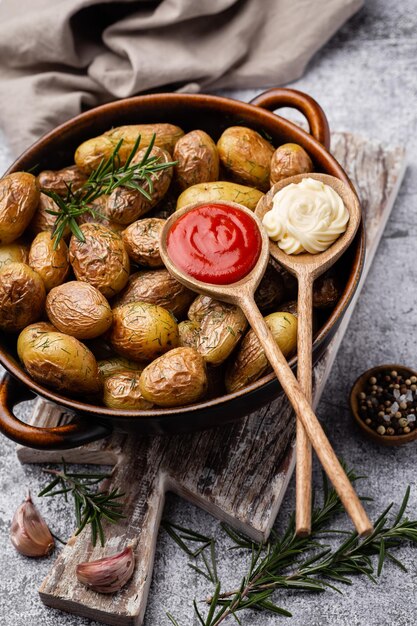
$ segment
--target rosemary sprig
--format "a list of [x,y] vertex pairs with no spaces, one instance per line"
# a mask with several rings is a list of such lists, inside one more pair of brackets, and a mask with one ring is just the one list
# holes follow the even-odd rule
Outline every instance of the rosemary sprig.
[[125,495],[114,488],[110,492],[95,490],[94,487],[104,480],[110,477],[110,474],[90,473],[71,473],[67,471],[67,465],[62,458],[63,470],[44,469],[44,471],[56,477],[37,495],[42,496],[54,496],[63,494],[67,502],[69,493],[74,499],[77,528],[75,534],[79,535],[87,525],[91,525],[92,542],[95,547],[98,537],[102,546],[106,543],[102,522],[106,520],[113,524],[125,517],[122,511],[123,504],[119,500]]
[[42,189],[43,193],[48,196],[56,203],[58,210],[46,210],[49,214],[54,215],[56,219],[52,235],[55,239],[54,244],[54,250],[58,245],[66,229],[68,226],[76,238],[83,242],[85,238],[77,222],[78,216],[88,213],[95,218],[101,215],[90,205],[101,196],[109,194],[117,188],[122,187],[136,190],[150,201],[153,190],[153,181],[152,176],[163,170],[173,166],[176,162],[160,162],[159,157],[150,155],[156,137],[154,133],[141,161],[132,164],[132,160],[139,148],[141,136],[139,135],[125,163],[121,165],[119,153],[123,142],[123,138],[118,142],[110,156],[106,159],[102,159],[98,167],[92,171],[88,179],[77,191],[73,191],[71,185],[67,185],[67,195],[63,198],[53,191]]
[[[214,593],[206,599],[208,611],[205,617],[194,600],[194,611],[200,626],[219,626],[228,617],[233,617],[240,623],[236,614],[246,608],[272,612],[278,615],[290,617],[291,613],[274,602],[272,597],[278,590],[307,591],[322,592],[330,588],[340,593],[340,585],[351,585],[355,576],[364,575],[375,584],[387,559],[406,572],[405,567],[392,552],[406,542],[417,543],[417,521],[409,520],[405,515],[410,492],[408,487],[400,508],[394,520],[390,522],[389,517],[393,504],[386,508],[375,522],[373,534],[363,540],[355,532],[351,533],[335,548],[322,545],[319,540],[330,533],[347,533],[327,527],[333,517],[343,509],[335,490],[330,488],[324,476],[323,504],[312,511],[312,533],[310,537],[296,537],[293,515],[290,519],[287,528],[281,537],[273,533],[270,540],[265,546],[252,541],[242,534],[223,526],[234,545],[231,549],[242,549],[250,552],[250,564],[238,587],[232,590],[222,592],[220,581],[212,580],[215,585]],[[201,544],[202,551],[192,557],[201,558],[209,544],[211,555],[214,551],[213,541],[206,537]],[[180,539],[193,536],[193,531],[180,527]],[[173,625],[180,626],[172,615],[166,614]],[[349,472],[350,480],[358,480],[357,476]],[[167,529],[168,521],[163,525]]]

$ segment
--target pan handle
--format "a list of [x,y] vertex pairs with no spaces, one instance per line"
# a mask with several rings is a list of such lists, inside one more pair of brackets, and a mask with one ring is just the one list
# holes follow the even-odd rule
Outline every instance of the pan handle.
[[330,145],[330,136],[329,125],[325,113],[319,104],[310,96],[298,90],[282,88],[273,88],[262,93],[251,101],[250,104],[264,108],[271,111],[284,107],[294,108],[301,112],[306,118],[309,125],[311,135],[318,141],[329,151]]
[[70,449],[106,437],[111,433],[111,428],[94,421],[82,420],[77,417],[69,424],[57,427],[41,428],[26,424],[16,417],[13,412],[14,406],[23,401],[36,397],[27,387],[5,372],[0,378],[0,432],[17,443],[33,448],[47,450]]

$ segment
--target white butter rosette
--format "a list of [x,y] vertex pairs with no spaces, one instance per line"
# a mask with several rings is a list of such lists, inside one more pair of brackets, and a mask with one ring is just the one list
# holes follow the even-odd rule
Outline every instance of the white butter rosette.
[[316,254],[324,251],[331,246],[338,237],[345,232],[349,218],[349,213],[342,199],[333,188],[315,179],[307,177],[297,184],[293,183],[284,187],[274,195],[272,208],[264,215],[263,224],[269,237],[276,242],[281,249],[288,254],[299,254],[305,252]]

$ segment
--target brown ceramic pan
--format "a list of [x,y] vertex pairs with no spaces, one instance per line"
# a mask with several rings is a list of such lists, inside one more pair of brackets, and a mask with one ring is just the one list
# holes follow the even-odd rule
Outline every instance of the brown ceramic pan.
[[[75,149],[82,141],[99,134],[114,126],[139,123],[168,122],[181,126],[186,132],[193,129],[204,129],[216,141],[224,129],[232,125],[246,125],[269,135],[275,147],[287,142],[297,143],[305,148],[313,160],[316,171],[332,175],[351,185],[345,172],[329,152],[329,130],[327,120],[321,107],[309,96],[298,91],[285,89],[272,89],[260,95],[249,104],[216,96],[179,94],[170,93],[140,96],[108,104],[86,112],[65,123],[43,137],[18,158],[8,171],[58,169],[72,163]],[[20,365],[15,352],[16,336],[0,336],[0,362],[7,371],[0,383],[0,431],[15,441],[34,448],[63,449],[74,447],[107,436],[112,430],[145,434],[156,433],[179,433],[216,426],[235,420],[271,401],[281,392],[274,374],[269,374],[242,390],[185,407],[144,411],[111,409],[60,395],[34,382]],[[334,334],[357,287],[364,261],[364,233],[361,225],[354,241],[337,264],[338,275],[343,279],[344,288],[336,307],[323,319],[314,339],[313,358],[316,362]],[[54,428],[38,428],[26,425],[15,417],[13,410],[16,404],[35,395],[41,396],[75,412],[76,416],[72,424]],[[310,133],[272,112],[283,107],[292,107],[302,112],[308,121]],[[291,367],[296,368],[296,357],[290,361]]]

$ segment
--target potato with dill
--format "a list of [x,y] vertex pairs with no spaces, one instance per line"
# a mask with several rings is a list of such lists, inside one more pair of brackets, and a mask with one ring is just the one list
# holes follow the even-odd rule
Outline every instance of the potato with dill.
[[249,128],[241,126],[234,126],[226,129],[223,133],[218,141],[217,146],[221,163],[231,178],[237,182],[255,187],[263,191],[269,190],[270,169],[271,159],[274,152],[274,146],[257,132]]
[[98,367],[100,376],[104,379],[117,373],[124,371],[135,371],[142,372],[146,364],[135,361],[122,357],[111,357],[106,359],[102,359],[98,361]]
[[272,157],[271,162],[270,184],[272,185],[286,178],[299,174],[313,172],[313,164],[311,159],[305,150],[300,145],[292,143],[288,143],[280,146],[276,149]]
[[181,406],[195,402],[202,398],[207,391],[208,386],[205,362],[195,349],[184,347],[179,347],[168,352],[155,360],[144,369],[140,377],[140,389],[144,398],[150,402],[162,407],[170,407]]
[[180,127],[167,123],[156,123],[154,124],[145,124],[127,125],[113,128],[99,136],[90,139],[81,144],[76,150],[74,159],[77,166],[82,170],[88,174],[98,167],[103,159],[108,159],[113,153],[115,148],[121,139],[123,140],[118,153],[121,165],[125,164],[140,135],[140,148],[149,146],[155,134],[154,145],[168,151],[171,155],[179,138],[183,136],[184,132]]
[[0,329],[7,332],[14,332],[22,330],[26,326],[37,321],[41,317],[44,307],[46,294],[44,284],[41,277],[26,264],[17,262],[6,264],[0,271]]
[[6,265],[13,262],[19,262],[27,264],[28,256],[28,246],[19,240],[13,242],[9,244],[0,245],[0,270]]
[[124,230],[121,234],[127,252],[131,260],[140,265],[151,268],[156,268],[163,267],[163,263],[159,251],[159,240],[161,232],[166,220],[155,218],[146,218],[134,222]]
[[[57,216],[50,213],[50,211],[59,212],[59,208],[52,198],[41,192],[38,205],[28,228],[31,234],[35,235],[45,231],[52,233],[54,229]],[[67,225],[64,230],[63,235],[64,239],[68,239],[71,233],[70,227]]]
[[86,223],[79,227],[86,241],[81,241],[73,234],[69,247],[69,258],[75,275],[78,280],[90,283],[108,298],[113,296],[122,290],[128,281],[130,266],[129,259],[121,237],[105,226],[95,223]]
[[40,196],[40,188],[37,180],[32,174],[24,172],[16,172],[5,176],[0,181],[0,244],[6,244],[11,243],[20,237],[26,229],[30,222],[36,210]]
[[29,374],[36,382],[61,392],[71,394],[93,394],[98,392],[102,386],[95,357],[89,349],[77,339],[57,331],[34,332],[30,325],[20,333],[17,344],[17,349],[19,357]]
[[238,184],[233,182],[225,181],[216,181],[196,184],[184,190],[177,199],[176,210],[184,207],[184,206],[198,202],[208,202],[229,201],[238,203],[243,205],[249,209],[254,211],[260,199],[264,194],[256,188]]
[[153,403],[145,400],[141,392],[139,384],[141,371],[123,370],[105,377],[103,388],[103,401],[105,406],[116,409],[129,409],[146,410],[152,408]]
[[206,362],[212,365],[219,365],[226,360],[239,342],[243,335],[247,327],[247,321],[241,309],[233,305],[212,300],[208,312],[201,318],[199,335],[197,345],[197,350],[203,357]]
[[217,181],[219,177],[219,157],[216,145],[210,136],[204,130],[194,130],[181,137],[177,142],[173,154],[173,158],[177,162],[175,166],[175,178],[179,187],[183,190],[193,185],[206,182]]
[[122,356],[138,361],[150,361],[178,345],[178,326],[172,314],[162,307],[144,302],[131,302],[133,303],[117,306],[113,311],[113,322],[110,332],[110,342],[114,350]]
[[40,232],[32,242],[29,253],[28,265],[40,275],[44,283],[47,292],[61,284],[66,280],[70,269],[69,262],[69,253],[67,245],[62,238],[56,246],[55,239],[51,237],[51,232]]
[[[109,196],[107,204],[107,216],[112,221],[124,225],[130,224],[151,210],[164,197],[167,192],[171,182],[173,174],[173,167],[167,165],[172,162],[170,154],[165,150],[154,146],[150,152],[147,158],[156,158],[156,165],[163,164],[168,166],[163,169],[157,170],[150,174],[150,183],[144,179],[139,184],[149,197],[147,197],[138,189],[127,186],[118,186]],[[138,151],[131,161],[131,165],[140,164],[147,153],[147,149],[145,148]]]
[[[235,356],[229,365],[226,374],[225,383],[227,391],[231,393],[245,387],[251,383],[257,380],[271,369],[263,348],[254,331],[251,328],[243,339],[239,348]],[[297,318],[290,313],[276,312],[264,317],[265,321],[272,333],[277,344],[285,356],[289,356],[296,348],[297,338]]]
[[117,306],[126,304],[137,301],[146,302],[160,306],[168,310],[178,319],[185,315],[188,307],[196,295],[172,277],[166,269],[161,269],[152,271],[140,271],[131,275],[125,288],[119,296],[114,304]]
[[46,312],[52,324],[60,331],[80,339],[90,339],[100,336],[108,330],[112,323],[112,312],[109,304],[101,292],[89,283],[78,281],[70,281],[52,289],[46,298]]
[[194,321],[189,320],[185,320],[180,322],[178,326],[179,336],[179,347],[191,347],[197,349],[200,331],[200,324]]

